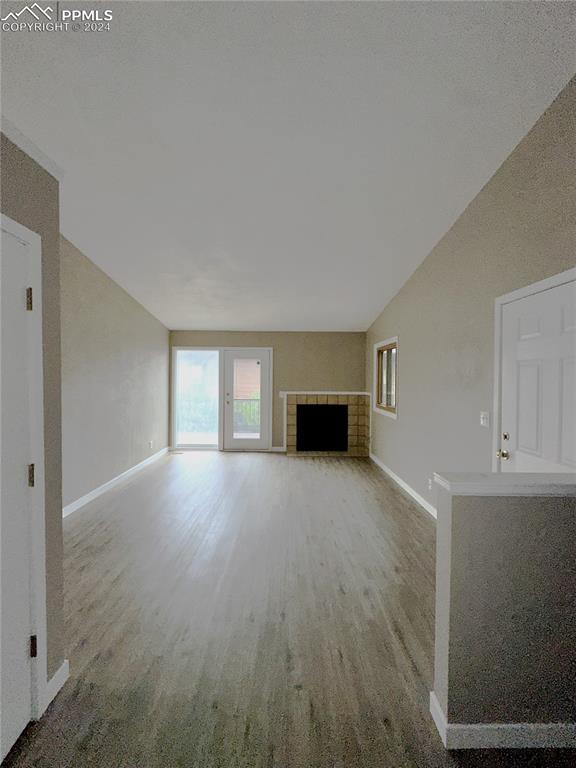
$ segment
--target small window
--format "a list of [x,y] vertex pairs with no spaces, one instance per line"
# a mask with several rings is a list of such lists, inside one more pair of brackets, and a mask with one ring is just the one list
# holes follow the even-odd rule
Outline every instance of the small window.
[[397,372],[398,340],[396,338],[375,344],[375,380],[374,403],[375,409],[392,416],[396,416],[397,408]]

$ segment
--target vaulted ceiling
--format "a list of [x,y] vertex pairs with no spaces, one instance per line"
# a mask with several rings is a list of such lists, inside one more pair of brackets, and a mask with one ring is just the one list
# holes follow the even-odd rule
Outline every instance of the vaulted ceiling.
[[2,33],[2,113],[66,171],[61,192],[63,234],[170,328],[252,330],[364,330],[435,245],[570,78],[576,67],[576,5],[570,3],[412,2],[114,2],[110,32]]

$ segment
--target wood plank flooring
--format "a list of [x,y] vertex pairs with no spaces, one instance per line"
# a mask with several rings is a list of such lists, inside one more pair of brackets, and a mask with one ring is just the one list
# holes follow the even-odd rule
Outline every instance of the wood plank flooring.
[[65,520],[65,605],[71,677],[40,723],[32,724],[5,762],[7,768],[425,768],[452,766],[574,766],[574,754],[567,751],[445,752],[428,713],[428,695],[432,685],[435,522],[416,507],[369,460],[288,458],[282,455],[197,453],[168,456]]

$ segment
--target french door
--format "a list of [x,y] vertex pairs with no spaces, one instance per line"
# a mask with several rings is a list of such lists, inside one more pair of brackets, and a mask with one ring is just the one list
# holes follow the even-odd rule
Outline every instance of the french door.
[[223,349],[223,446],[225,450],[270,450],[271,444],[271,350],[262,348]]

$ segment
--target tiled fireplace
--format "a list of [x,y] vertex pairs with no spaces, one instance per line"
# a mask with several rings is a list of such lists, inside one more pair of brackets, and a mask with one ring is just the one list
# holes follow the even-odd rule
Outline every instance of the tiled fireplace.
[[367,393],[327,392],[284,392],[285,403],[286,451],[288,455],[309,456],[335,456],[364,457],[369,455],[369,436],[370,398]]

